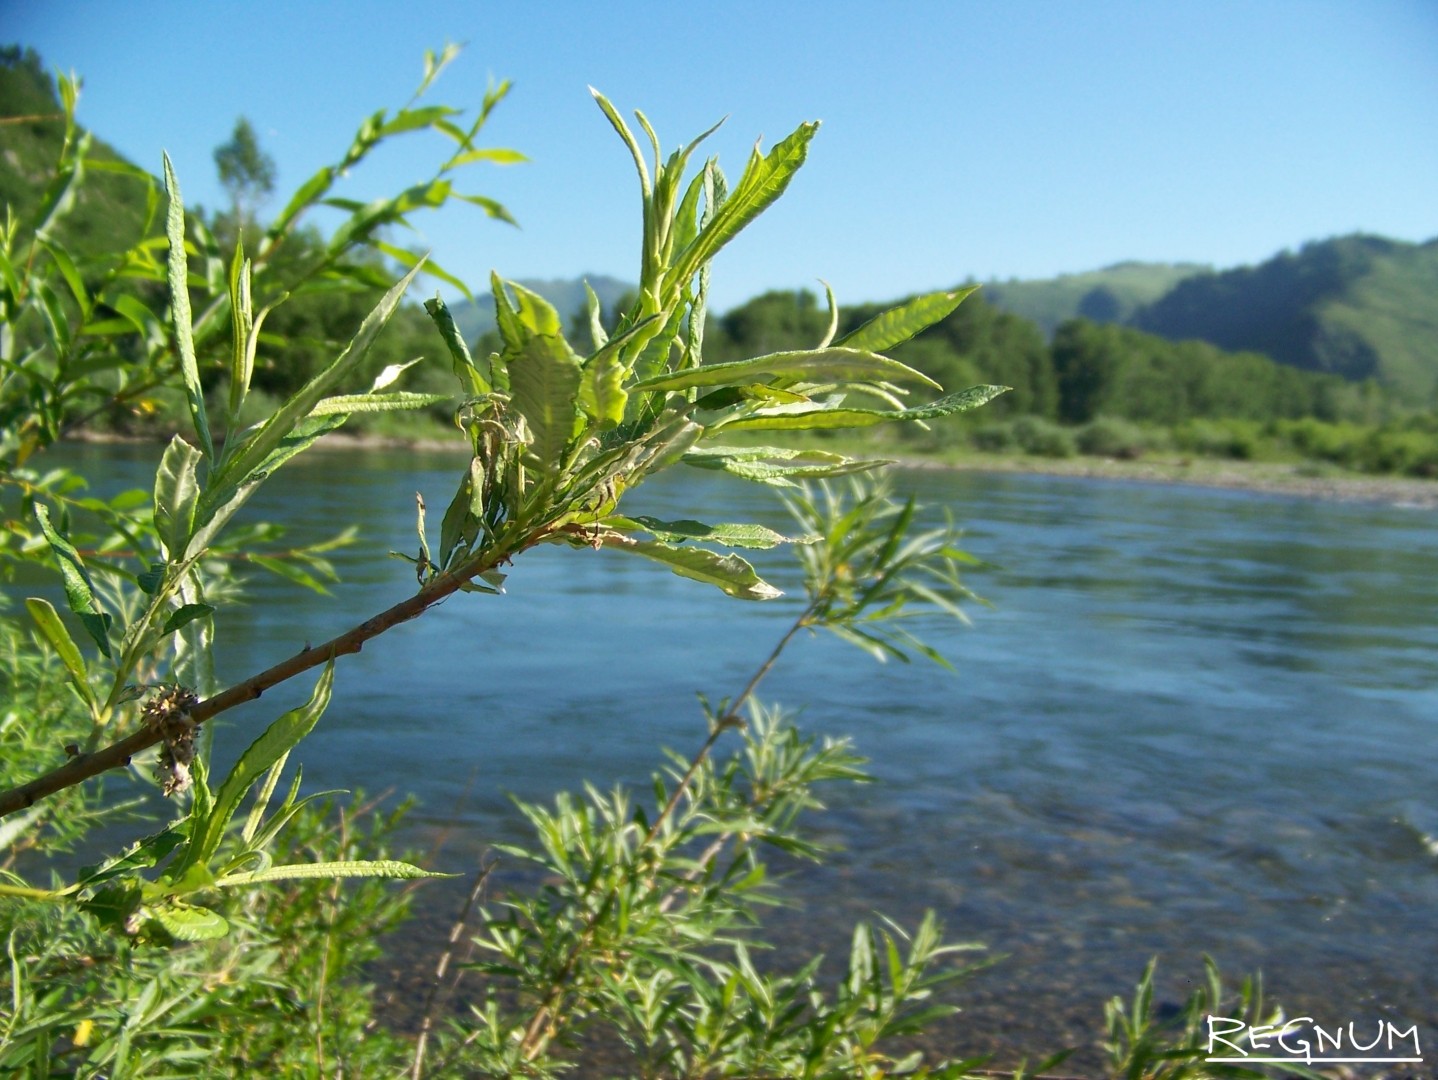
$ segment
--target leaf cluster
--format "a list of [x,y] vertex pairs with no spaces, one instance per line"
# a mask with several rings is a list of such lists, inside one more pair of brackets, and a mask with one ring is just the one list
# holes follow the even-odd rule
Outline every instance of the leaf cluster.
[[[893,1058],[885,1047],[956,1010],[931,999],[936,989],[969,976],[972,966],[947,967],[943,958],[972,946],[943,945],[931,914],[910,938],[893,929],[857,926],[844,970],[833,987],[825,990],[817,957],[793,974],[765,974],[754,960],[756,907],[778,902],[760,854],[765,846],[810,859],[822,852],[798,826],[802,811],[819,805],[813,790],[817,784],[865,779],[846,742],[804,740],[772,710],[752,708],[742,750],[718,768],[707,760],[690,776],[680,760],[667,776],[654,776],[653,804],[646,808],[621,789],[606,795],[591,788],[582,802],[562,796],[552,809],[521,803],[539,841],[539,848],[502,847],[509,856],[534,864],[546,883],[536,895],[514,896],[484,913],[485,924],[476,941],[491,957],[472,966],[488,977],[485,1000],[474,1006],[473,1066],[493,1075],[553,1075],[597,1036],[624,1045],[642,1076],[875,1076],[917,1070],[923,1056]],[[912,1075],[959,1076],[973,1063],[950,1064]],[[677,784],[682,795],[675,811],[666,813]],[[500,1009],[499,998],[516,1000],[518,1008]]]

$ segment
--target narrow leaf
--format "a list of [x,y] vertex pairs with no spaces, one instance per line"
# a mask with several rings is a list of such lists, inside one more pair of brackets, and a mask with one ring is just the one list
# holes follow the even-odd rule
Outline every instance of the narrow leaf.
[[481,369],[475,362],[455,323],[451,313],[441,298],[437,296],[424,302],[425,309],[435,324],[451,356],[453,369],[465,393],[475,396],[490,393],[493,389],[488,372]]
[[211,605],[200,603],[190,603],[183,605],[171,613],[162,629],[162,636],[167,635],[179,629],[195,619],[212,615],[215,609]]
[[683,371],[655,376],[635,384],[635,390],[673,390],[704,386],[742,385],[761,379],[782,379],[785,383],[878,380],[920,382],[937,388],[939,384],[920,372],[896,360],[867,351],[848,348],[833,347],[821,350],[781,352],[740,361],[704,365]]
[[196,433],[206,458],[213,458],[214,450],[207,419],[202,389],[192,337],[192,325],[186,256],[184,244],[185,218],[181,192],[169,156],[165,154],[163,160],[165,186],[169,201],[165,231],[169,242],[168,281],[176,347],[179,353],[189,408]]
[[641,529],[664,543],[677,544],[687,540],[698,540],[733,547],[768,549],[786,543],[798,542],[795,538],[785,536],[764,526],[756,524],[730,524],[708,525],[694,520],[663,521],[647,516],[623,517],[615,515],[603,519],[599,525],[623,531]]
[[214,883],[221,888],[257,884],[270,881],[300,879],[358,878],[363,877],[398,879],[443,878],[455,875],[424,870],[411,864],[395,860],[356,861],[352,860],[276,866],[260,871],[230,875],[219,879]]
[[839,339],[835,344],[852,348],[881,352],[897,346],[928,327],[940,322],[956,309],[964,299],[977,290],[978,286],[972,286],[957,290],[933,293],[915,298],[877,315],[852,332]]
[[677,547],[654,541],[639,541],[618,533],[600,533],[600,539],[603,546],[644,556],[667,566],[675,574],[718,587],[727,594],[741,599],[766,600],[781,596],[782,592],[761,579],[746,560],[731,554],[721,555],[703,548],[687,546]]
[[862,427],[897,421],[929,420],[968,411],[981,406],[1010,388],[997,386],[975,386],[937,400],[927,405],[901,410],[876,410],[852,408],[819,409],[798,409],[786,412],[778,411],[741,418],[716,425],[717,430],[788,430]]
[[34,512],[54,555],[61,574],[68,605],[71,611],[77,615],[105,657],[112,658],[108,635],[112,617],[100,608],[94,596],[92,583],[77,551],[51,524],[47,508],[42,504],[36,504]]
[[69,675],[72,684],[91,711],[95,712],[95,701],[82,655],[54,608],[46,599],[26,598],[25,604],[40,631],[59,656]]
[[333,657],[326,665],[309,700],[305,705],[285,713],[268,727],[247,749],[233,767],[216,796],[213,809],[201,826],[182,862],[181,873],[191,866],[204,865],[218,848],[228,824],[245,793],[281,756],[289,752],[313,729],[328,705],[332,688],[334,664]]

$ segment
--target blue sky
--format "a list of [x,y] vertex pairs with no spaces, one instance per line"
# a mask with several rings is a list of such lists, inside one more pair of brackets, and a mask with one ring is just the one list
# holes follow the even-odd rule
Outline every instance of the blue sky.
[[[281,195],[342,154],[358,122],[375,109],[401,107],[420,78],[423,52],[456,40],[467,47],[426,99],[472,110],[490,78],[514,80],[514,91],[493,116],[485,142],[526,152],[528,165],[471,168],[460,186],[505,202],[522,226],[516,231],[463,206],[417,219],[419,234],[399,241],[431,249],[442,264],[482,288],[491,267],[507,277],[637,276],[638,188],[627,153],[585,91],[592,83],[623,110],[644,109],[668,148],[729,117],[709,147],[736,174],[757,135],[770,144],[807,119],[824,121],[808,162],[786,197],[721,256],[714,273],[714,300],[722,309],[766,289],[832,283],[842,302],[880,300],[972,279],[1052,276],[1134,259],[1236,266],[1307,241],[1360,230],[1414,241],[1438,237],[1438,4],[1432,0],[944,3],[930,2],[532,3],[151,2],[0,0],[0,39],[34,46],[49,64],[84,76],[81,120],[135,161],[158,172],[162,148],[174,159],[188,202],[223,205],[211,153],[245,113],[278,165]],[[445,145],[413,137],[353,173],[342,194],[371,198],[428,178]]]

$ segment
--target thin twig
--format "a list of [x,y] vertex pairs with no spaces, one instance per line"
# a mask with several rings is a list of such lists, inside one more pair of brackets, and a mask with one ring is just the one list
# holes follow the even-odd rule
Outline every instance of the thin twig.
[[467,927],[469,916],[489,876],[497,862],[497,860],[481,867],[457,919],[451,929],[446,948],[436,967],[434,978],[425,1000],[420,1033],[416,1044],[414,1061],[410,1074],[411,1080],[421,1080],[423,1063],[427,1040],[433,1025],[434,1010],[447,968],[453,956],[457,943]]

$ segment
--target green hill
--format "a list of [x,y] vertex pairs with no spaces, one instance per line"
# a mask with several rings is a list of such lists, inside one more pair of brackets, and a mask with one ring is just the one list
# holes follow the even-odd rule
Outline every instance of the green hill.
[[[0,205],[11,205],[22,220],[39,207],[46,194],[45,183],[61,154],[65,133],[64,113],[53,81],[35,51],[7,45],[0,48],[0,186]],[[125,160],[97,138],[90,147],[88,176],[77,203],[58,228],[58,239],[75,254],[122,249],[139,239],[146,220],[146,197],[142,180],[104,169],[105,165]]]
[[1094,271],[1062,275],[1050,279],[994,281],[984,284],[983,293],[987,300],[999,308],[1037,323],[1046,335],[1051,337],[1060,324],[1073,318],[1082,317],[1095,322],[1127,322],[1138,309],[1159,299],[1185,278],[1204,272],[1207,268],[1192,264],[1147,263],[1127,261]]
[[1418,245],[1361,234],[1305,244],[1298,252],[1284,252],[1256,266],[1196,275],[1180,281],[1165,295],[1137,311],[1130,321],[1136,327],[1173,340],[1202,339],[1228,350],[1254,350],[1297,368],[1340,375],[1350,380],[1372,378],[1420,403],[1438,397],[1438,238]]

